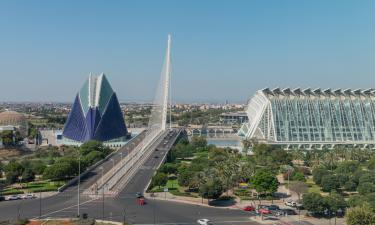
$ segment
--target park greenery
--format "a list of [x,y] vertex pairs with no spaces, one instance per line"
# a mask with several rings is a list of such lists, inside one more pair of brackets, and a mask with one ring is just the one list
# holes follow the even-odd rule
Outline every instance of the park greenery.
[[[316,216],[332,217],[346,214],[347,221],[354,221],[361,218],[360,213],[366,221],[370,214],[375,212],[375,154],[371,150],[356,148],[349,148],[349,146],[338,147],[331,149],[291,150],[287,151],[277,147],[252,142],[252,154],[248,155],[239,153],[235,150],[222,148],[207,144],[206,140],[201,137],[192,137],[190,141],[186,138],[181,138],[168,155],[166,163],[162,165],[153,178],[151,184],[150,191],[161,192],[166,186],[172,194],[177,195],[215,199],[222,198],[227,196],[238,197],[244,200],[276,199],[280,196],[276,194],[280,184],[281,178],[284,186],[297,195],[299,200],[307,211],[309,215]],[[350,224],[372,224],[366,223],[347,223]],[[242,184],[246,184],[244,189]]]
[[49,147],[45,149],[39,149],[34,154],[18,159],[12,159],[6,165],[0,162],[0,174],[5,173],[5,182],[8,187],[3,189],[4,194],[17,192],[21,192],[9,187],[12,185],[19,184],[19,189],[24,189],[32,192],[36,192],[44,190],[55,190],[65,182],[78,174],[79,160],[81,165],[81,171],[85,171],[85,169],[106,157],[112,150],[104,146],[101,142],[95,141],[89,141],[79,147],[63,146],[59,149],[54,147]]

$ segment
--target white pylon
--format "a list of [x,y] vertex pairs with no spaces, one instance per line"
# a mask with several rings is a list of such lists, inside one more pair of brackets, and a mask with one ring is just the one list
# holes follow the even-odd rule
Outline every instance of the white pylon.
[[165,86],[163,88],[164,94],[163,92],[163,96],[162,122],[162,126],[161,128],[164,132],[166,129],[167,120],[168,108],[169,88],[170,84],[171,72],[171,60],[170,56],[171,46],[171,35],[168,35],[168,39],[166,56],[165,63],[165,74],[162,74],[163,77],[164,75],[164,79],[161,79],[165,82],[161,85]]

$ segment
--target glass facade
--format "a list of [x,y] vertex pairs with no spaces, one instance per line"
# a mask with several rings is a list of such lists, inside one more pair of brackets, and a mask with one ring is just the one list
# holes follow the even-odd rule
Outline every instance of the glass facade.
[[299,89],[281,89],[277,88],[272,90],[268,89],[264,89],[257,92],[255,96],[250,100],[247,110],[248,116],[250,120],[248,124],[244,124],[239,134],[248,138],[254,138],[276,144],[316,144],[320,145],[329,144],[333,145],[338,144],[361,144],[366,145],[375,143],[375,91],[371,89],[367,90],[335,90],[307,89],[303,90]]

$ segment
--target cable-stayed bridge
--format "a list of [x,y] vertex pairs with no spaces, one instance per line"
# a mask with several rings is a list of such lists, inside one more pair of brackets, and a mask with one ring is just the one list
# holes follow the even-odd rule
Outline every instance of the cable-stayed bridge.
[[167,117],[170,104],[170,90],[171,68],[171,37],[169,34],[168,38],[166,54],[162,69],[159,83],[156,91],[150,118],[147,130],[140,134],[137,141],[127,144],[117,152],[121,155],[120,159],[116,160],[112,157],[108,159],[112,162],[112,167],[107,169],[103,166],[98,168],[97,172],[101,173],[97,178],[96,182],[91,182],[90,186],[84,190],[84,194],[93,195],[103,194],[108,195],[114,195],[118,194],[145,162],[145,161],[149,159],[151,154],[168,133],[167,124],[168,119]]

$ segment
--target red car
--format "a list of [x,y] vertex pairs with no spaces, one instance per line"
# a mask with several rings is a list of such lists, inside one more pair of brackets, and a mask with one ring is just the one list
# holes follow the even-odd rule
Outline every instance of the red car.
[[271,211],[267,209],[263,208],[262,208],[257,211],[261,214],[271,214]]
[[247,206],[242,209],[245,211],[255,211],[255,207],[251,206]]

